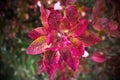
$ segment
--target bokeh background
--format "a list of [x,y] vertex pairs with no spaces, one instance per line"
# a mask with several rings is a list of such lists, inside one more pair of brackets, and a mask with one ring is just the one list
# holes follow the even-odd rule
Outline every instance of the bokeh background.
[[[40,13],[39,8],[38,6],[34,6],[34,0],[0,0],[0,80],[48,80],[48,77],[45,72],[40,75],[37,74],[37,62],[39,61],[40,57],[39,55],[32,56],[26,54],[26,49],[32,41],[28,38],[28,32],[34,28],[35,28],[42,25],[40,19]],[[83,65],[86,64],[84,69],[83,67],[79,76],[79,78],[75,80],[120,80],[119,76],[120,68],[120,40],[119,38],[115,38],[109,37],[104,36],[104,33],[99,33],[105,37],[105,40],[96,45],[91,47],[87,49],[89,53],[91,53],[96,49],[100,50],[108,49],[108,51],[107,53],[113,57],[106,57],[108,58],[106,62],[102,64],[99,64],[92,61],[91,60],[88,56],[88,58],[86,62],[83,61]],[[92,8],[96,0],[78,0],[77,5],[84,5]]]

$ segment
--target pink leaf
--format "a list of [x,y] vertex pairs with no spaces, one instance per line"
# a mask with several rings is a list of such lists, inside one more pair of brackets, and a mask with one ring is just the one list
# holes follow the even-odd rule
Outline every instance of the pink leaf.
[[104,29],[108,24],[109,21],[108,18],[107,18],[101,17],[103,18],[97,18],[97,21],[96,19],[94,25],[93,23],[93,28],[98,31],[104,30]]
[[111,31],[113,30],[117,30],[118,29],[118,25],[117,22],[113,21],[110,21],[109,23],[109,27]]
[[58,61],[59,66],[58,64],[58,69],[63,73],[65,69],[64,67],[65,65],[62,57],[60,55],[59,63]]
[[[70,42],[67,37],[63,35],[62,38],[62,40],[63,44],[69,46],[70,44]],[[62,45],[61,44],[61,46],[62,46]]]
[[84,53],[84,47],[82,43],[81,45],[77,46],[72,46],[70,49],[71,54],[74,56],[82,56]]
[[53,45],[49,48],[46,48],[46,50],[57,51],[61,48],[57,45]]
[[71,44],[69,48],[70,51],[73,56],[82,56],[84,53],[84,46],[81,41],[77,38],[70,38]]
[[65,12],[66,19],[67,17],[70,22],[71,23],[73,24],[76,23],[79,17],[77,7],[75,6],[70,6],[66,8],[65,11]]
[[92,32],[87,32],[87,30],[84,34],[79,37],[79,40],[83,42],[84,45],[88,47],[89,46],[91,46],[99,42],[100,40],[100,39],[96,34]]
[[38,64],[38,72],[36,73],[41,74],[44,69],[43,61],[39,61]]
[[61,12],[56,10],[52,10],[48,18],[49,30],[50,28],[50,30],[59,28],[60,21],[62,18]]
[[28,54],[32,54],[33,55],[43,53],[48,46],[47,47],[46,40],[46,36],[40,36],[40,37],[33,41],[29,47],[27,49],[26,53]]
[[64,48],[60,50],[60,53],[63,59],[68,65],[71,69],[75,71],[78,67],[79,63],[79,61],[78,57],[74,56],[73,57],[67,47],[62,47]]
[[50,80],[53,80],[53,77],[56,71],[56,70],[60,56],[59,52],[54,53],[51,51],[49,51],[45,53],[43,59],[44,63],[45,71],[49,74]]
[[62,5],[66,6],[74,4],[77,0],[60,0]]
[[44,27],[47,28],[48,28],[48,24],[47,20],[50,13],[50,11],[46,9],[45,9],[43,5],[41,5],[40,9],[41,15],[40,19],[41,17],[41,21]]
[[88,24],[88,20],[87,19],[84,19],[80,20],[78,24],[77,24],[75,29],[74,30],[74,35],[75,37],[79,36],[85,32],[87,28]]
[[93,8],[92,14],[92,18],[93,22],[96,22],[96,19],[99,17],[103,16],[105,8],[105,0],[96,0],[95,4]]
[[29,32],[28,36],[32,39],[34,39],[32,40],[36,39],[42,35],[45,35],[46,32],[43,27],[39,27],[34,29],[30,32]]
[[92,60],[98,63],[102,63],[106,61],[106,57],[103,52],[94,52],[91,57]]
[[55,31],[51,31],[47,36],[47,42],[48,46],[49,44],[54,42],[55,39],[56,41],[57,32]]
[[60,28],[62,30],[67,30],[71,28],[71,26],[69,20],[67,18],[63,18],[61,21]]

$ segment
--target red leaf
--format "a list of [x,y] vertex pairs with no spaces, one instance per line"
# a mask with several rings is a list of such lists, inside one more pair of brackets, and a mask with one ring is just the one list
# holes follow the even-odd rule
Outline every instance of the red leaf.
[[41,15],[40,19],[41,17],[41,21],[44,27],[47,28],[48,28],[48,24],[47,20],[50,13],[50,11],[46,9],[45,9],[43,5],[41,5],[40,9]]
[[49,30],[51,30],[59,28],[60,21],[62,18],[61,12],[56,10],[57,11],[53,10],[52,10],[48,18]]
[[97,18],[97,21],[96,19],[94,25],[93,23],[93,28],[98,31],[104,30],[104,29],[108,24],[109,20],[106,18]]
[[84,46],[81,41],[77,38],[70,38],[71,44],[71,46],[69,48],[70,51],[73,56],[82,56],[84,53]]
[[102,63],[106,61],[106,57],[103,52],[94,52],[91,57],[92,60],[98,63]]
[[91,46],[95,44],[100,41],[100,39],[96,34],[92,32],[87,32],[87,30],[84,34],[79,37],[79,39],[82,43],[83,41],[83,43],[86,47]]
[[113,21],[110,21],[109,24],[108,24],[111,31],[113,30],[114,31],[118,29],[118,25],[117,22]]
[[50,79],[51,80],[53,80],[53,77],[56,71],[56,67],[57,68],[60,57],[60,56],[59,52],[54,53],[51,51],[47,51],[44,55],[43,59],[45,70],[49,75]]
[[61,4],[65,6],[71,5],[75,3],[77,0],[61,0]]
[[43,61],[39,61],[38,64],[38,72],[36,73],[41,74],[44,69]]
[[84,53],[84,47],[82,43],[81,45],[77,46],[72,46],[70,49],[71,54],[74,56],[82,56]]
[[76,23],[79,17],[77,7],[75,6],[70,6],[66,8],[65,11],[65,15],[66,17],[70,22],[71,23],[73,24]]
[[87,28],[88,24],[88,20],[87,19],[83,19],[79,21],[79,22],[75,27],[73,36],[77,37],[78,36],[79,36],[85,32]]
[[46,41],[48,45],[51,43],[52,43],[56,40],[57,32],[55,31],[51,31],[47,36],[47,41]]
[[66,18],[64,18],[61,20],[60,29],[65,31],[66,30],[70,29],[71,27],[69,20]]
[[72,56],[68,48],[66,47],[62,47],[64,48],[60,50],[60,53],[63,59],[69,66],[70,68],[71,66],[71,69],[75,71],[78,67],[79,63],[79,61],[78,57],[74,56]]
[[46,43],[46,36],[40,36],[40,37],[33,41],[29,47],[27,49],[26,53],[28,54],[32,54],[33,55],[43,53],[48,46]]
[[30,32],[29,32],[28,36],[32,39],[34,39],[32,40],[36,39],[41,36],[46,34],[46,32],[43,27],[39,27],[34,29]]
[[96,0],[96,2],[93,8],[92,14],[92,18],[93,22],[96,22],[96,19],[101,17],[102,16],[103,16],[105,8],[106,10],[105,5],[105,0]]

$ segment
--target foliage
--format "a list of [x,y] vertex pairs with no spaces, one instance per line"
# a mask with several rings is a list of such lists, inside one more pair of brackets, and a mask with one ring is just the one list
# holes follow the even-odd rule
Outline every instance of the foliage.
[[[54,74],[54,79],[59,80],[65,79],[66,80],[70,79],[83,80],[119,80],[119,67],[120,69],[119,61],[120,61],[119,57],[120,49],[119,51],[120,45],[120,15],[119,0],[113,1],[115,0],[5,0],[0,2],[0,27],[1,25],[0,34],[0,79],[3,80],[45,80],[49,77],[52,79]],[[37,70],[42,74],[38,75]],[[29,37],[33,40],[33,43],[28,37]],[[31,46],[28,45],[32,42]],[[27,54],[32,54],[32,56],[28,55]],[[46,75],[47,72],[50,76]],[[26,54],[26,48],[28,53]],[[43,72],[41,73],[41,71],[45,71]],[[30,32],[28,31],[33,30]]]

